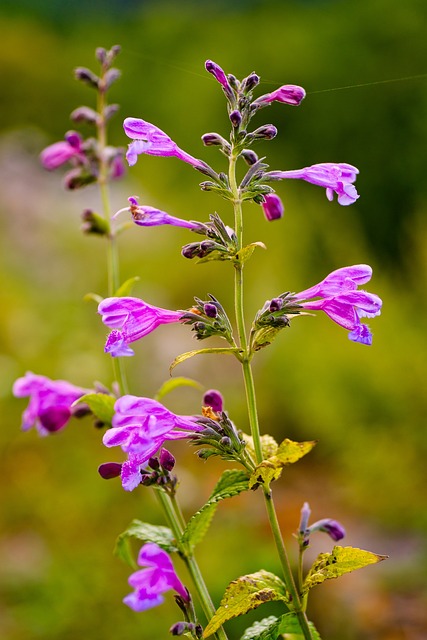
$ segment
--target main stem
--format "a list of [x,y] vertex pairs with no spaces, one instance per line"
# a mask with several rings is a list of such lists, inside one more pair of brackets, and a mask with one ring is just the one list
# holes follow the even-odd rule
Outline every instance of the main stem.
[[[195,586],[203,610],[207,619],[210,620],[216,612],[216,610],[204,581],[198,564],[193,554],[184,555],[183,558]],[[169,525],[176,539],[180,540],[186,524],[179,506],[175,497],[170,497],[164,491],[160,490],[155,492],[165,513]],[[219,640],[228,640],[224,630],[220,627],[213,636]]]
[[[241,351],[243,352],[241,360],[247,401],[249,421],[258,465],[263,460],[261,439],[256,400],[255,386],[250,361],[250,355],[246,333],[243,298],[243,263],[239,261],[235,266],[235,313]],[[308,621],[302,605],[300,595],[297,590],[282,536],[271,492],[264,488],[264,498],[268,517],[282,567],[285,583],[292,602],[292,607],[299,621],[305,640],[312,640],[312,636],[308,625]],[[242,204],[236,180],[236,163],[237,157],[233,153],[230,157],[229,170],[229,178],[230,188],[233,194],[235,222],[235,230],[238,240],[239,251],[243,246],[243,227]]]

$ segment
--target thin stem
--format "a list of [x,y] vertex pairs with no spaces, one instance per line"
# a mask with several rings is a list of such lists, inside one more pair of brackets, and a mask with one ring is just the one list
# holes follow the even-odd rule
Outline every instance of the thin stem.
[[[203,610],[208,621],[213,617],[216,612],[215,608],[197,562],[193,554],[183,554],[182,556],[194,584]],[[175,496],[170,496],[161,490],[155,492],[164,511],[168,523],[176,539],[180,540],[183,532],[186,525],[185,520]],[[219,640],[228,640],[224,630],[221,626],[213,636]]]
[[[236,323],[243,357],[241,358],[248,410],[248,416],[258,465],[263,460],[261,439],[256,400],[255,387],[250,360],[252,355],[249,351],[246,334],[243,299],[243,265],[240,261],[235,267],[235,305]],[[305,640],[312,640],[310,629],[293,576],[286,550],[281,533],[271,493],[264,488],[264,498],[267,512],[276,547],[282,567],[285,583],[291,599],[293,609],[299,621]],[[242,205],[236,179],[236,157],[232,152],[229,163],[229,177],[230,189],[233,195],[235,222],[235,230],[239,243],[239,251],[243,245],[243,226]]]

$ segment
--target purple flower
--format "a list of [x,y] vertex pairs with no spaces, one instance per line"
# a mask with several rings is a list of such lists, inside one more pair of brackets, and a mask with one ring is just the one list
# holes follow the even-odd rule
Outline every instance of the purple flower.
[[222,86],[225,92],[229,97],[233,96],[233,92],[229,82],[225,73],[221,67],[216,63],[208,59],[205,63],[205,67],[208,72],[212,74],[215,78]]
[[127,344],[140,339],[161,325],[179,321],[182,315],[180,311],[171,311],[149,305],[140,299],[132,297],[111,297],[103,300],[98,307],[98,313],[102,315],[102,320],[104,324],[113,330],[107,338],[104,351],[114,357],[135,355],[133,351]]
[[61,430],[67,423],[75,410],[70,407],[77,400],[91,391],[77,387],[66,381],[60,380],[52,380],[46,377],[27,372],[24,377],[17,379],[13,386],[13,394],[17,397],[31,397],[28,406],[23,414],[22,429],[26,431],[35,426],[41,436]]
[[205,392],[203,399],[203,405],[211,407],[215,413],[222,413],[223,409],[223,404],[224,404],[222,395],[218,390],[212,389]]
[[138,199],[135,195],[128,198],[130,206],[119,210],[112,218],[116,218],[122,212],[127,211],[131,213],[135,224],[142,226],[156,226],[169,224],[170,225],[192,229],[196,229],[200,227],[199,223],[184,220],[170,215],[165,212],[150,206],[140,206],[138,203]]
[[73,157],[78,156],[83,157],[82,152],[82,138],[78,133],[71,131],[65,135],[65,140],[54,143],[43,150],[40,155],[40,159],[45,169],[53,170],[69,161]]
[[284,85],[270,93],[261,96],[255,100],[253,104],[258,107],[263,107],[275,101],[294,106],[298,106],[306,96],[306,92],[302,87],[295,85]]
[[163,593],[171,589],[175,590],[181,597],[184,601],[189,602],[189,595],[187,590],[178,577],[174,569],[173,563],[167,553],[154,543],[147,543],[141,548],[138,558],[138,564],[145,568],[135,572],[130,576],[128,581],[130,586],[134,588],[134,592],[126,596],[123,600],[124,603],[136,612],[140,612],[158,605],[164,602]]
[[138,155],[143,154],[166,157],[174,156],[190,164],[198,169],[202,169],[206,167],[205,163],[195,158],[179,148],[175,142],[173,142],[169,136],[156,126],[141,119],[128,117],[124,121],[123,125],[125,134],[134,141],[129,144],[126,156],[129,165],[132,166],[136,163]]
[[118,399],[115,404],[115,413],[112,423],[113,427],[105,433],[103,439],[104,445],[108,447],[120,446],[123,451],[128,454],[128,460],[123,463],[121,470],[122,485],[127,490],[132,490],[138,486],[141,480],[141,473],[148,461],[167,440],[173,440],[185,438],[202,429],[194,416],[180,416],[171,412],[159,402],[149,398],[126,395]]
[[[339,269],[331,273],[321,282],[308,289],[293,295],[293,300],[299,301],[300,306],[309,310],[322,310],[335,322],[349,331],[349,339],[360,343],[372,345],[372,335],[368,327],[359,321],[364,317],[374,317],[381,314],[382,300],[374,294],[357,289],[358,285],[368,282],[372,274],[372,269],[367,265],[362,264]],[[306,300],[313,297],[320,297],[320,300]]]
[[282,202],[280,198],[274,193],[264,195],[264,201],[261,205],[265,216],[268,221],[272,221],[278,219],[282,217],[284,213],[284,207]]
[[301,179],[316,185],[326,188],[326,193],[328,200],[332,201],[334,192],[337,194],[339,204],[346,206],[355,202],[359,196],[353,184],[359,172],[357,168],[349,164],[343,163],[320,163],[299,170],[283,171],[274,171],[266,174],[270,179],[277,180],[290,178],[291,179]]
[[337,521],[330,519],[322,519],[309,526],[307,530],[307,535],[315,531],[321,531],[327,533],[334,541],[338,541],[345,537],[346,533],[344,527]]

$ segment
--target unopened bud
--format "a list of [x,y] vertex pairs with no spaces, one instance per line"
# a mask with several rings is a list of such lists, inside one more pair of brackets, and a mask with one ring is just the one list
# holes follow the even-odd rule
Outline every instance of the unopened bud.
[[253,71],[248,77],[243,80],[242,85],[242,90],[246,93],[250,91],[258,85],[260,80],[259,76],[255,73]]
[[106,220],[100,216],[90,209],[86,209],[82,212],[81,217],[83,223],[81,228],[84,233],[102,235],[108,235],[109,231],[109,226]]
[[273,139],[277,134],[277,128],[271,124],[267,124],[269,125],[264,125],[260,127],[253,131],[251,135],[255,138],[260,139],[268,139],[266,140]]
[[160,455],[159,460],[161,467],[167,471],[172,471],[175,465],[175,457],[166,449],[162,449]]
[[249,149],[244,149],[240,154],[248,165],[251,166],[258,162],[258,157],[256,153]]
[[104,114],[105,120],[107,121],[117,113],[120,107],[120,105],[113,103],[115,104],[110,104],[105,107]]
[[275,298],[270,301],[269,309],[271,313],[272,312],[279,311],[283,306],[283,300],[280,298]]
[[121,472],[122,465],[119,463],[111,462],[101,464],[98,468],[98,472],[100,476],[104,479],[109,479],[114,478],[120,476]]
[[230,113],[229,117],[232,124],[235,128],[239,127],[242,121],[242,117],[240,112],[237,110],[235,110]]
[[220,441],[221,445],[222,445],[226,447],[230,447],[231,445],[231,439],[227,436],[223,436]]
[[103,85],[104,90],[108,90],[114,82],[120,78],[121,74],[120,70],[116,68],[110,68],[106,73],[104,77],[104,87]]
[[102,47],[98,47],[95,52],[95,55],[98,61],[102,64],[104,63],[107,57],[107,51],[106,49]]
[[203,405],[211,407],[215,413],[221,413],[223,410],[223,398],[220,392],[214,389],[212,389],[207,391],[204,395],[203,400]]
[[76,168],[70,171],[64,176],[64,185],[66,189],[73,190],[89,185],[97,180],[95,175],[88,173],[83,169]]
[[159,468],[159,462],[158,458],[154,457],[150,457],[147,463],[150,468],[154,470],[160,469]]
[[94,88],[98,89],[100,80],[98,76],[88,69],[84,67],[77,67],[74,71],[75,78]]
[[171,627],[169,631],[171,635],[175,636],[179,636],[184,634],[188,629],[188,623],[184,622],[177,622]]
[[218,314],[218,311],[217,306],[211,303],[206,303],[203,308],[205,315],[210,318],[216,318]]
[[78,123],[82,122],[90,124],[97,124],[99,116],[96,111],[86,106],[82,106],[75,109],[70,115],[71,120]]

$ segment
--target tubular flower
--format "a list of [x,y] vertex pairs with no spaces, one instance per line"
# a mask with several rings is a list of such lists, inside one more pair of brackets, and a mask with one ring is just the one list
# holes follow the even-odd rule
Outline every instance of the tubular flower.
[[227,94],[231,94],[232,90],[226,75],[222,68],[216,63],[211,60],[207,60],[205,63],[205,67],[208,72],[212,74],[215,78],[223,87]]
[[115,413],[112,423],[112,428],[105,433],[103,439],[103,444],[108,447],[120,446],[123,451],[128,454],[128,460],[123,463],[121,470],[122,485],[127,490],[133,490],[141,482],[141,472],[148,461],[163,444],[167,440],[174,440],[189,437],[203,428],[197,424],[197,418],[190,416],[180,416],[171,412],[159,402],[149,398],[126,395],[118,399],[115,404]]
[[270,93],[261,96],[254,101],[253,105],[259,108],[266,106],[272,102],[275,101],[293,106],[298,106],[306,96],[306,92],[302,87],[295,85],[284,85]]
[[102,315],[102,320],[104,324],[113,330],[107,338],[104,351],[114,357],[135,355],[133,351],[128,344],[137,340],[148,334],[161,325],[180,321],[183,312],[167,310],[152,306],[140,299],[132,297],[111,297],[103,300],[98,307],[98,313]]
[[134,592],[126,596],[122,601],[137,613],[156,606],[163,603],[164,599],[162,594],[171,589],[175,590],[181,597],[184,601],[189,602],[190,598],[187,590],[176,574],[172,561],[167,553],[154,543],[147,543],[141,548],[138,558],[138,564],[145,568],[135,572],[130,576],[128,581],[130,586],[134,588]]
[[64,380],[52,380],[46,377],[27,372],[24,377],[17,379],[13,386],[13,394],[17,397],[24,397],[29,396],[30,400],[27,408],[23,413],[22,428],[25,432],[35,425],[40,435],[44,436],[63,429],[75,411],[71,407],[75,401],[91,391],[77,387]]
[[264,195],[264,200],[261,204],[263,211],[265,216],[268,221],[272,221],[283,217],[284,211],[284,207],[282,202],[279,196],[274,193]]
[[70,131],[65,136],[65,140],[54,143],[43,150],[40,155],[40,159],[45,169],[53,170],[66,163],[72,158],[76,156],[82,156],[82,139],[80,135],[74,131]]
[[138,155],[143,154],[166,157],[174,156],[192,165],[197,169],[202,169],[207,165],[179,148],[175,142],[173,142],[169,136],[156,126],[141,119],[129,117],[124,120],[123,126],[125,134],[134,141],[129,144],[126,156],[128,162],[130,166],[136,165]]
[[200,228],[200,224],[182,219],[172,216],[165,212],[150,206],[140,206],[138,203],[138,198],[134,196],[128,198],[130,206],[119,210],[112,218],[116,218],[122,212],[128,211],[132,214],[133,220],[138,226],[149,226],[170,225],[192,229],[196,229]]
[[[364,317],[374,317],[381,314],[382,300],[376,295],[357,289],[358,285],[368,282],[372,274],[372,269],[367,265],[356,265],[336,270],[330,274],[321,282],[308,289],[293,295],[293,301],[297,301],[302,308],[310,310],[322,310],[335,322],[349,331],[349,339],[356,342],[372,345],[372,335],[368,327],[359,321]],[[313,297],[319,297],[319,300],[306,300]]]
[[266,176],[273,180],[290,179],[301,179],[316,185],[326,188],[326,193],[328,200],[332,201],[334,193],[337,195],[339,204],[346,206],[355,202],[359,197],[356,189],[353,184],[359,172],[357,168],[349,164],[343,163],[320,163],[298,170],[269,172]]

